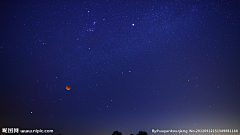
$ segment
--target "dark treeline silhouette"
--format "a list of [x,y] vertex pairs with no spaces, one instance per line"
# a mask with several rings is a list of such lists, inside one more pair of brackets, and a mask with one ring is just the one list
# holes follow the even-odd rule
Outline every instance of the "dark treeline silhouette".
[[140,132],[136,135],[148,135],[147,132],[143,131],[138,131]]
[[[140,132],[136,135],[148,135],[147,132],[143,131],[138,131]],[[117,131],[114,131],[112,135],[122,135],[122,133]],[[129,134],[132,135],[134,134]]]
[[112,135],[122,135],[122,133],[117,131],[114,131]]

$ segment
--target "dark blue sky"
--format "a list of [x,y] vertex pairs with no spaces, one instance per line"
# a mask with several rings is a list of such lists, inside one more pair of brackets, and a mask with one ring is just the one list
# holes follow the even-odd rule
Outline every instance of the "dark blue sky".
[[[0,127],[18,127],[22,129],[54,129],[54,134],[71,135],[110,135],[116,130],[121,132],[125,135],[136,134],[140,131],[146,131],[149,135],[153,129],[160,129],[233,128],[240,127],[240,20],[240,1],[234,0],[198,0],[186,1],[182,0],[152,1],[116,1],[111,0],[89,1],[23,1],[6,0],[0,2],[0,58],[1,62],[0,75]],[[71,85],[71,90],[66,90],[67,85]]]

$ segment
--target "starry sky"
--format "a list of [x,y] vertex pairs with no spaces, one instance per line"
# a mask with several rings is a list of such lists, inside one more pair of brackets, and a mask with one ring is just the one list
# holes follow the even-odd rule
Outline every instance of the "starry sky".
[[[240,128],[240,17],[240,0],[234,0],[162,0],[148,1],[140,0],[136,1],[116,0],[83,1],[77,0],[61,1],[29,0],[0,0],[0,58],[1,62],[0,73],[0,127],[18,127],[22,129],[54,129],[54,134],[71,135],[110,135],[115,131],[121,131],[123,135],[136,134],[141,130],[151,134],[152,129],[159,129],[236,128]],[[71,86],[71,90],[66,90],[67,85]]]

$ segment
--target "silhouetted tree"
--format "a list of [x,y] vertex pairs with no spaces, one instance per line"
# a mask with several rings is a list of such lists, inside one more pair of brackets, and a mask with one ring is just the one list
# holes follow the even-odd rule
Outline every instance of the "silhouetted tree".
[[134,134],[129,134],[132,135]]
[[148,135],[147,132],[143,131],[138,131],[140,132],[136,135]]
[[112,135],[122,135],[122,133],[117,131],[114,131]]

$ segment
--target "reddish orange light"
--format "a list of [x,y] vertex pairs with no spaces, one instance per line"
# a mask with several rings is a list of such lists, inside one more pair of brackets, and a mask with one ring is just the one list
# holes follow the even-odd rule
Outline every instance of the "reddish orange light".
[[71,88],[68,84],[66,87],[67,90],[70,90]]

